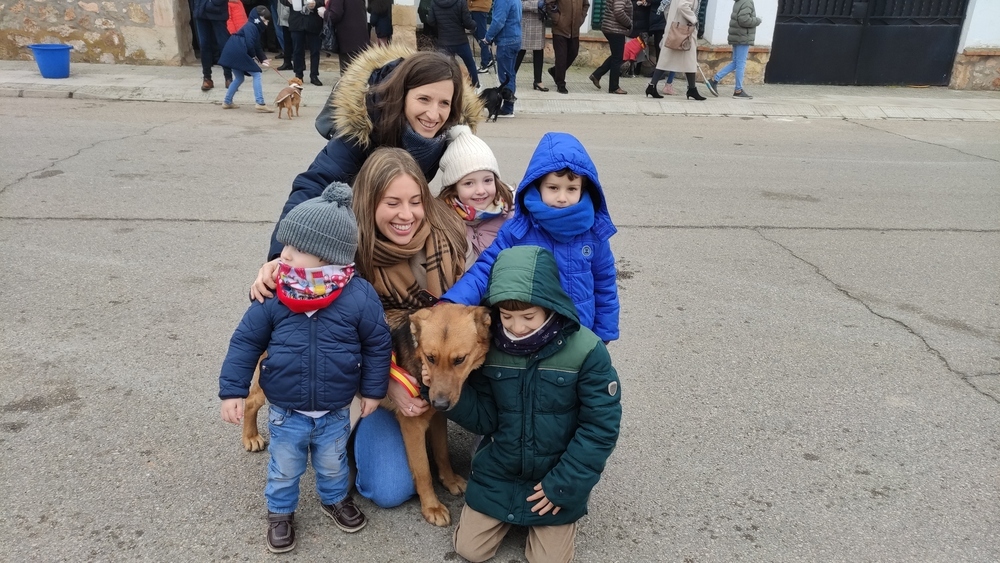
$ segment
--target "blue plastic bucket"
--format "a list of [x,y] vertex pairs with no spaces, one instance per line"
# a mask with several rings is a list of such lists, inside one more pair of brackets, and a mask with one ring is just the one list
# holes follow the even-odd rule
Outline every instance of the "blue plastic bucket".
[[59,79],[68,77],[70,72],[70,51],[73,46],[62,44],[32,44],[28,46],[32,51],[39,70],[43,78]]

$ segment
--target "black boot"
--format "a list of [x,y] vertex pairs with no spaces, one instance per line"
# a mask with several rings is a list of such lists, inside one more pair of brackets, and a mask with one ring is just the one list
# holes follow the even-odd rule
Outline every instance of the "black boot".
[[659,98],[664,98],[657,90],[654,84],[648,84],[644,94],[648,97]]
[[705,97],[701,96],[696,87],[697,81],[696,83],[695,73],[685,73],[686,78],[688,86],[686,97],[688,99],[692,98],[699,101],[702,101],[706,99]]

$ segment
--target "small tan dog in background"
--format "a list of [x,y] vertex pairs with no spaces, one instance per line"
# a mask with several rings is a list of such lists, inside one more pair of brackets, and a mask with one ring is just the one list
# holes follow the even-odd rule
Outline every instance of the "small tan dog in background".
[[282,89],[279,93],[275,101],[278,111],[278,117],[281,118],[282,109],[284,109],[289,119],[293,117],[293,107],[295,111],[295,116],[299,116],[299,107],[301,99],[301,91],[303,88],[303,83],[300,78],[294,77],[288,80],[288,86]]

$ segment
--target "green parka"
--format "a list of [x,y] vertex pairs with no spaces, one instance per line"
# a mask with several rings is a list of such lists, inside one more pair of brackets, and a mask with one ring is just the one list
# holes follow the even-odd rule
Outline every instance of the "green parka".
[[[588,329],[579,325],[575,307],[560,285],[555,259],[549,251],[536,246],[519,246],[503,250],[496,259],[484,299],[491,307],[505,300],[525,301],[555,312],[569,320],[561,333],[535,353],[527,356],[509,355],[492,346],[482,367],[471,374],[458,403],[445,416],[473,432],[485,435],[472,461],[472,471],[465,496],[468,507],[506,523],[525,526],[561,525],[575,522],[587,513],[587,502],[618,440],[621,413],[619,380],[603,342]],[[534,503],[526,500],[540,481],[548,499],[562,510],[556,515],[531,513]]]
[[753,0],[735,0],[734,7],[731,16],[728,35],[728,43],[731,45],[753,45],[755,40],[755,33],[756,27],[760,25],[762,20],[756,14]]

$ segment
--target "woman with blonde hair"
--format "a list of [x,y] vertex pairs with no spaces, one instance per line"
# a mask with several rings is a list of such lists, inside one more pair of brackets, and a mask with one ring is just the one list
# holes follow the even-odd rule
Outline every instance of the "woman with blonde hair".
[[[434,198],[416,162],[410,154],[399,148],[382,148],[373,152],[360,171],[354,186],[353,210],[358,220],[358,247],[355,265],[358,273],[375,287],[385,309],[414,309],[431,305],[434,298],[439,298],[464,273],[467,248],[464,227],[458,217],[442,202]],[[416,493],[406,456],[405,447],[398,422],[393,413],[381,408],[357,423],[353,453],[357,468],[356,487],[359,493],[383,508],[398,506]],[[430,407],[421,397],[412,397],[403,385],[391,380],[387,394],[405,416],[419,416]]]

